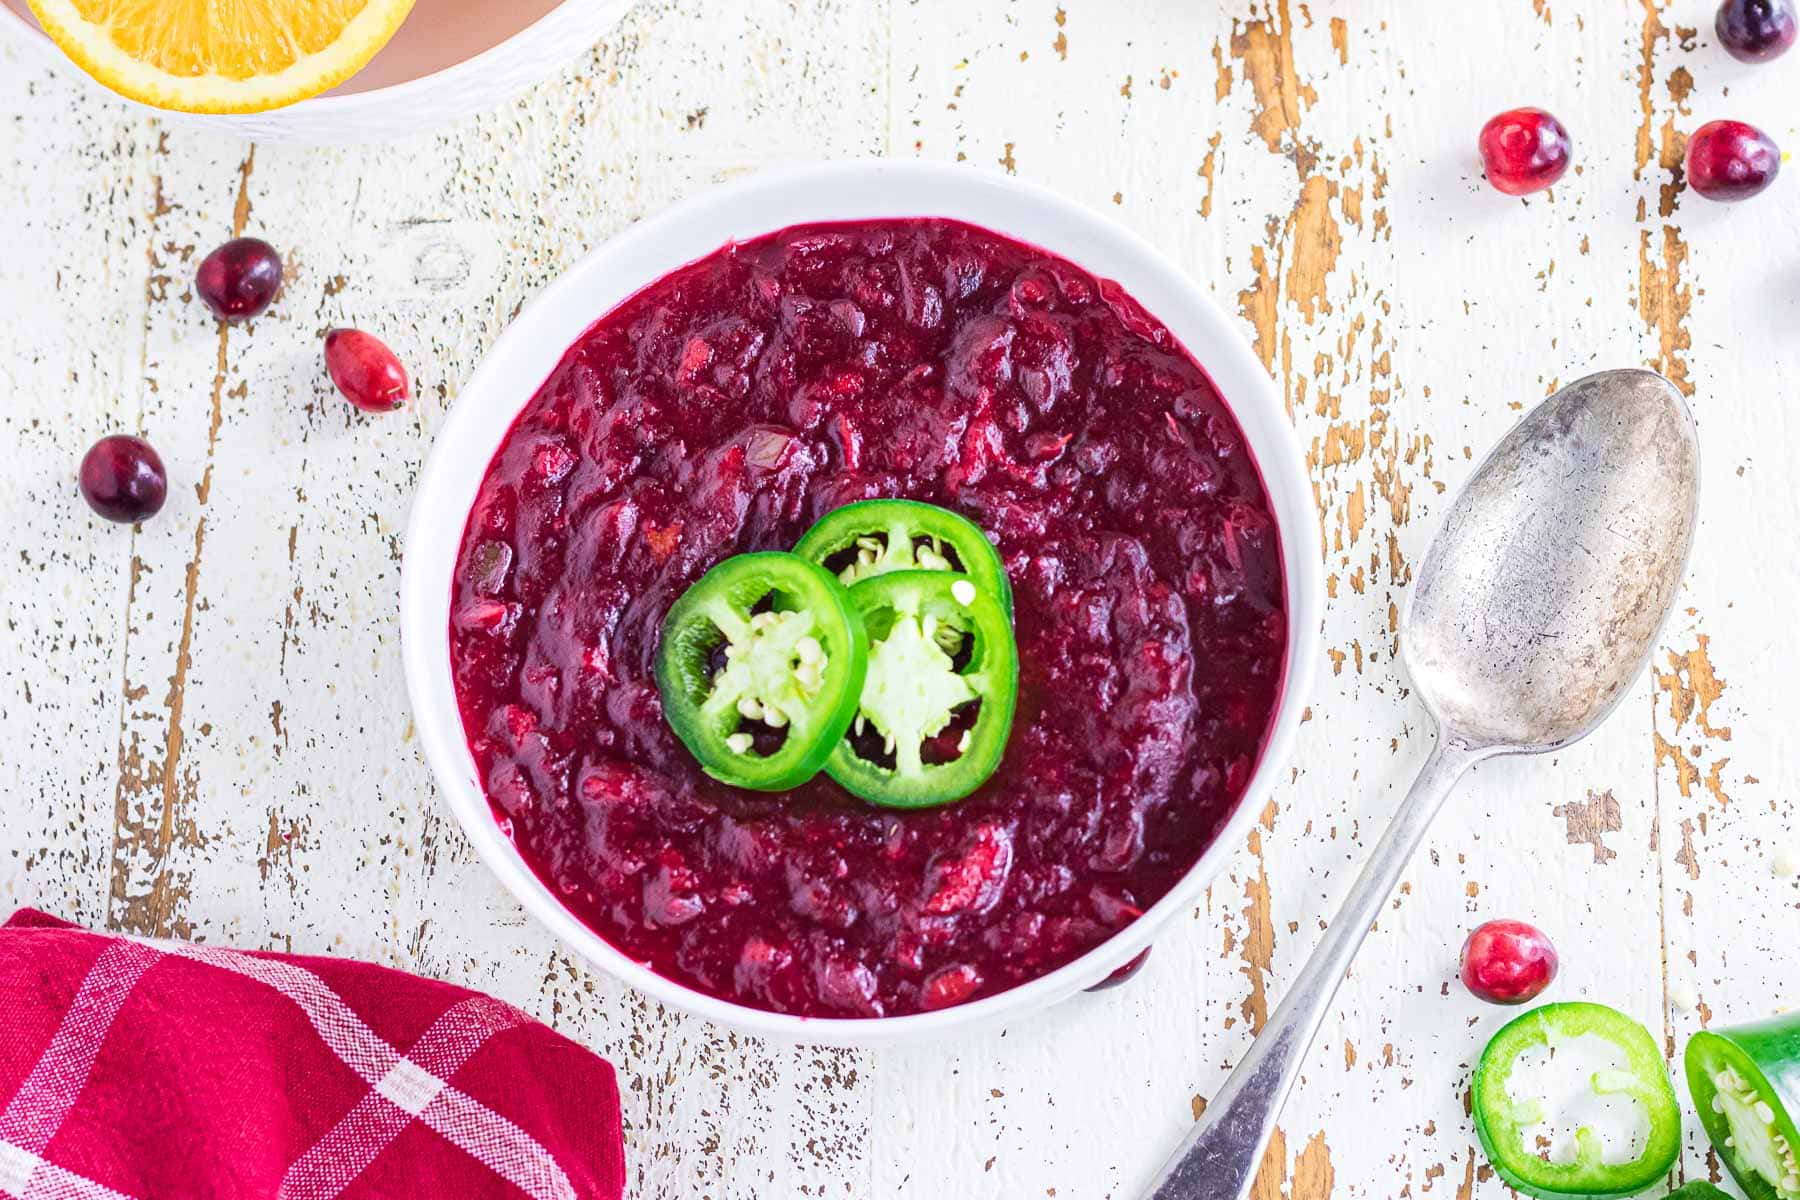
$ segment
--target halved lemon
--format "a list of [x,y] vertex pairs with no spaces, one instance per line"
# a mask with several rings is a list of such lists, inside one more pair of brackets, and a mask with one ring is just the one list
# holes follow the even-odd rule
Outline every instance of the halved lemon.
[[249,113],[278,108],[321,93],[358,72],[393,35],[414,5],[412,0],[28,0],[45,31],[67,55],[102,84],[127,97],[158,108],[199,113]]

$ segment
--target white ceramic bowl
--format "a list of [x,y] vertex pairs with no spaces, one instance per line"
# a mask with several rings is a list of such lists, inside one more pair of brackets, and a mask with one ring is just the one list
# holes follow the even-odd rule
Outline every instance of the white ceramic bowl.
[[[255,140],[342,144],[389,139],[440,126],[497,105],[527,87],[550,76],[590,48],[616,25],[633,0],[420,0],[396,36],[357,77],[324,95],[272,112],[235,116],[170,113],[120,101],[169,121],[230,132]],[[14,46],[27,61],[36,61],[113,96],[65,56],[36,26],[25,0],[0,0],[0,44]]]
[[[424,751],[454,812],[485,861],[528,910],[592,963],[663,1002],[757,1034],[804,1041],[863,1046],[942,1036],[950,1031],[1015,1019],[1097,982],[1138,953],[1170,917],[1192,911],[1198,896],[1240,846],[1290,752],[1317,661],[1324,594],[1311,494],[1297,442],[1272,383],[1235,326],[1196,284],[1135,235],[1084,207],[1011,178],[973,169],[898,162],[865,162],[769,173],[704,194],[628,230],[584,258],[531,303],[502,335],[460,395],[424,470],[407,535],[402,600],[403,652],[411,698]],[[1241,425],[1260,467],[1279,523],[1289,605],[1286,679],[1266,751],[1234,815],[1186,877],[1138,920],[1073,963],[1003,993],[937,1012],[875,1019],[806,1019],[747,1007],[694,991],[631,960],[574,917],[529,869],[495,822],[465,738],[453,692],[449,640],[452,576],[465,523],[488,465],[518,413],[573,343],[594,321],[653,280],[726,244],[804,222],[920,216],[960,219],[1047,249],[1120,284],[1173,331],[1207,371]]]

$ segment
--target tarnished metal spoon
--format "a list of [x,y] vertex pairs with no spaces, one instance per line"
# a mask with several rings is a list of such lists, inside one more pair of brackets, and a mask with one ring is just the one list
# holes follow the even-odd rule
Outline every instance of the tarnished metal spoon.
[[1438,742],[1324,938],[1263,1030],[1149,1190],[1145,1200],[1241,1200],[1248,1195],[1275,1123],[1340,980],[1452,786],[1471,765],[1495,755],[1556,751],[1587,735],[1613,710],[1644,667],[1682,580],[1697,517],[1699,464],[1695,426],[1683,399],[1668,381],[1648,370],[1618,370],[1588,376],[1546,399],[1495,447],[1462,490],[1425,557],[1399,632],[1402,659],[1438,730]]

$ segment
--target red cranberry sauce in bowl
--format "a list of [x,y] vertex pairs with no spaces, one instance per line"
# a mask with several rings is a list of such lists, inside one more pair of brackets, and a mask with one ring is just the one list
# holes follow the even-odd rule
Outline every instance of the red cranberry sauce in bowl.
[[[1288,637],[1281,550],[1272,506],[1242,433],[1202,369],[1164,327],[1118,287],[1044,251],[953,220],[906,219],[800,226],[726,248],[661,278],[590,327],[522,411],[489,466],[464,531],[451,596],[451,670],[468,745],[496,818],[545,887],[621,953],[686,986],[749,1007],[808,1017],[880,1017],[934,1010],[1017,986],[1075,959],[1135,919],[1192,868],[1245,791],[1277,710]],[[970,798],[939,809],[905,812],[870,807],[827,779],[776,795],[735,790],[706,776],[665,723],[652,671],[663,618],[686,587],[725,556],[790,547],[819,516],[851,501],[891,497],[921,500],[966,514],[994,539],[1014,585],[1020,707],[1000,771]]]

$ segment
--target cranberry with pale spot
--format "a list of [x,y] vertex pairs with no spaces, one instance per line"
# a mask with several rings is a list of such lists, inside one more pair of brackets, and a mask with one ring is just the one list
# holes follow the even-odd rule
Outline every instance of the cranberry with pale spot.
[[1479,926],[1467,938],[1461,953],[1461,979],[1469,991],[1478,998],[1496,1004],[1515,1005],[1527,1002],[1541,994],[1555,978],[1560,961],[1549,938],[1533,925],[1517,920],[1494,920]]
[[113,435],[98,440],[84,456],[79,469],[79,486],[85,500],[98,515],[117,523],[134,523],[151,517],[161,510],[166,499],[167,485],[165,469],[157,452],[143,439],[129,435]]
[[400,408],[410,396],[410,383],[404,367],[390,348],[374,336],[360,330],[340,328],[331,330],[325,338],[324,356],[328,372],[338,390],[358,409],[371,413],[389,412]]
[[1685,159],[1688,183],[1695,192],[1709,199],[1729,202],[1747,199],[1765,190],[1776,179],[1781,163],[1781,153],[1773,140],[1754,126],[1736,120],[1716,120],[1701,126],[1688,140]]
[[1745,63],[1760,63],[1779,57],[1791,48],[1800,32],[1800,23],[1792,0],[1724,0],[1717,12],[1715,30],[1720,42],[1731,56]]
[[921,992],[920,1007],[928,1011],[949,1007],[963,1002],[975,993],[982,983],[982,976],[976,967],[966,963],[960,963],[936,972],[927,978]]
[[1568,169],[1572,156],[1572,141],[1566,128],[1550,113],[1540,108],[1526,107],[1505,111],[1490,119],[1482,129],[1478,140],[1479,150],[1489,183],[1504,194],[1518,196],[1546,189],[1558,181]]
[[260,315],[270,307],[280,289],[283,278],[283,266],[278,252],[268,242],[255,238],[237,238],[222,245],[207,255],[196,270],[195,292],[219,320],[230,322],[247,320]]

